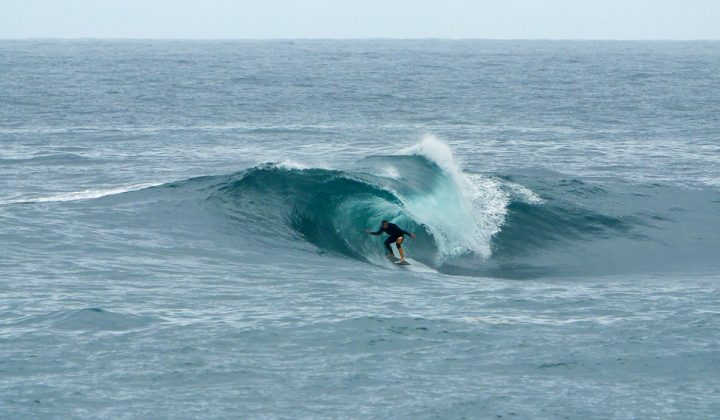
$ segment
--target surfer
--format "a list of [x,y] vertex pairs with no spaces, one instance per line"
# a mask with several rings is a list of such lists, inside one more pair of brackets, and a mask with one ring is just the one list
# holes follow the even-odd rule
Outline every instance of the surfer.
[[387,257],[392,259],[394,256],[390,243],[395,243],[400,255],[400,262],[401,264],[405,263],[404,250],[403,252],[402,243],[404,239],[404,235],[408,235],[415,240],[416,235],[406,231],[397,226],[396,224],[390,223],[386,220],[382,220],[379,230],[373,232],[368,229],[365,230],[365,232],[375,236],[382,234],[383,232],[390,236],[384,241],[384,245],[388,252]]

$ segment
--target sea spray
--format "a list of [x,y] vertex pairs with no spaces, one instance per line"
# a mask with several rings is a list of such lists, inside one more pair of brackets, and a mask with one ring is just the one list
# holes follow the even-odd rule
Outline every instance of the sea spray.
[[403,200],[407,211],[417,220],[427,226],[439,244],[438,264],[444,262],[447,258],[467,253],[474,253],[484,257],[491,256],[491,239],[500,229],[503,223],[510,197],[497,180],[483,175],[465,173],[455,159],[451,149],[446,143],[432,135],[426,135],[421,142],[403,150],[405,154],[423,156],[436,164],[441,170],[435,190],[430,194]]

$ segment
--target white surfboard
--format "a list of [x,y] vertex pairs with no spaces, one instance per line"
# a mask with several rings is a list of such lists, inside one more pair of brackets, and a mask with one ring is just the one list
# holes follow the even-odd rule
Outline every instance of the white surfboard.
[[[411,258],[406,257],[407,264],[399,264],[399,253],[397,249],[396,244],[391,244],[394,256],[394,262],[397,267],[405,269],[416,272],[430,272],[437,273],[437,271],[425,265],[418,261]],[[390,260],[392,258],[387,258]]]

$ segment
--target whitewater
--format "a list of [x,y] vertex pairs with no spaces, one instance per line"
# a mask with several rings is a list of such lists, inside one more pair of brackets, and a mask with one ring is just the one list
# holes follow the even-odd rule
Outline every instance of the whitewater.
[[[384,41],[37,41],[0,41],[0,355],[0,418],[716,418],[720,413],[720,142],[720,42]],[[365,234],[385,218],[418,235],[403,244],[414,265],[400,268],[386,260],[381,238]]]

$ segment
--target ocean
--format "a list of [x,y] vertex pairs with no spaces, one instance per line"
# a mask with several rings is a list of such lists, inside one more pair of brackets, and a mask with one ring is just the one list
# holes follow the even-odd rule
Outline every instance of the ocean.
[[[0,418],[25,418],[718,418],[720,409],[720,42],[464,41],[422,40],[294,41],[0,40]],[[383,238],[365,234],[385,218],[418,235],[403,242],[412,265],[400,267],[384,258]]]

